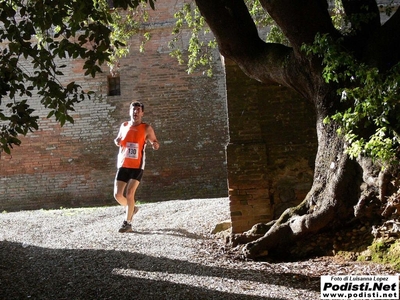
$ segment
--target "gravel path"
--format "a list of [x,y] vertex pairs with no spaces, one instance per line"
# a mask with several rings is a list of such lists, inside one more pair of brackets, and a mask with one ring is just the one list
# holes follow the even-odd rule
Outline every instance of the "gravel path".
[[134,233],[118,234],[118,229],[123,219],[123,207],[110,207],[27,211],[0,214],[0,299],[134,299],[230,299],[295,299],[299,300],[319,299],[320,276],[331,274],[346,275],[395,274],[392,270],[383,266],[340,261],[330,258],[319,258],[300,262],[284,263],[252,262],[238,259],[226,249],[223,241],[210,233],[217,223],[229,219],[229,202],[227,198],[159,202],[140,205],[140,209],[134,220]]

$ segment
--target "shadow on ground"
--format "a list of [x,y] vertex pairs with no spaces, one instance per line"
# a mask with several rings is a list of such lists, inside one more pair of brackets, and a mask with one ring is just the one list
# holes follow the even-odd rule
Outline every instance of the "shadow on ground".
[[[200,287],[177,283],[166,280],[143,278],[134,274],[150,272],[164,274],[177,274],[191,276],[222,278],[228,280],[245,280],[254,281],[256,277],[259,283],[277,285],[299,289],[304,288],[304,281],[314,281],[319,282],[319,278],[315,278],[297,275],[295,282],[291,273],[273,274],[267,272],[253,276],[256,271],[211,267],[185,261],[114,250],[64,249],[50,249],[4,241],[0,245],[0,299],[86,299],[158,299],[227,299],[232,300],[236,299],[251,300],[262,299],[266,300],[270,299],[281,300],[287,298],[272,298],[218,291],[204,285]],[[126,270],[127,276],[120,274],[115,270]]]

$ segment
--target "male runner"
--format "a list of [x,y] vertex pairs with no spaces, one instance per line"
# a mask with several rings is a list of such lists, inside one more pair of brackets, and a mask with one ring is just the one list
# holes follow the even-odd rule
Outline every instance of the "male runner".
[[[137,213],[138,209],[135,205],[135,193],[142,177],[145,164],[145,151],[147,140],[151,143],[153,150],[159,149],[159,144],[152,126],[141,121],[144,114],[144,106],[140,101],[135,101],[130,104],[130,114],[131,120],[121,124],[119,132],[114,141],[119,148],[118,160],[117,165],[118,169],[116,175],[114,185],[114,197],[119,204],[126,207],[126,212],[125,219],[119,231],[120,233],[132,232],[132,221],[133,215]],[[126,196],[123,195],[126,188]]]

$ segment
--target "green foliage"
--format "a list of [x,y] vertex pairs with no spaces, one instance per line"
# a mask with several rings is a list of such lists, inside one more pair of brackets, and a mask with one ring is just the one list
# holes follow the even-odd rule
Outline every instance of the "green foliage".
[[384,163],[392,163],[397,160],[397,150],[400,144],[400,109],[399,105],[400,85],[400,63],[383,72],[376,68],[358,60],[350,53],[343,48],[340,40],[335,41],[327,35],[317,35],[314,44],[310,46],[304,46],[303,50],[307,53],[321,57],[324,66],[323,77],[327,83],[334,82],[341,87],[337,90],[340,99],[344,104],[345,109],[327,117],[325,122],[334,121],[340,125],[338,133],[344,135],[348,145],[347,152],[353,157],[364,155],[377,159]]
[[[112,24],[112,31],[110,35],[110,39],[117,42],[119,44],[112,47],[112,50],[109,63],[111,73],[117,72],[119,65],[119,59],[129,54],[130,45],[129,44],[129,39],[133,36],[139,33],[142,24],[149,20],[148,10],[146,1],[138,1],[136,8],[129,7],[126,9],[113,9],[110,15],[111,19],[110,24]],[[144,45],[150,38],[150,34],[146,31],[143,35],[143,40],[140,46],[140,51],[144,52]],[[149,4],[154,8],[154,3],[152,2]]]
[[336,29],[343,31],[348,27],[348,22],[346,21],[343,6],[341,0],[334,0],[333,2],[332,13],[332,17],[331,17],[333,25],[334,25]]
[[[178,64],[187,64],[187,72],[190,74],[198,70],[203,70],[208,76],[212,77],[213,53],[213,49],[217,49],[217,44],[215,39],[209,35],[210,31],[205,22],[198,9],[192,1],[183,3],[183,7],[174,14],[175,21],[175,25],[172,33],[174,37],[169,43],[169,48],[172,50],[170,55],[178,60]],[[269,26],[270,30],[267,30],[266,41],[271,42],[280,43],[288,45],[288,41],[279,28],[275,24],[271,17],[267,14],[261,6],[259,0],[245,0],[246,4],[253,19],[255,24],[261,28]],[[187,29],[191,31],[191,35],[187,46],[183,40],[183,30]]]
[[290,44],[288,40],[283,34],[280,28],[277,26],[273,24],[269,27],[270,29],[266,37],[266,42],[273,43],[278,43],[283,45],[290,46]]
[[362,6],[361,9],[362,11],[358,13],[355,13],[349,16],[345,14],[343,6],[342,1],[338,0],[334,0],[332,8],[332,20],[334,27],[343,33],[343,34],[348,35],[352,35],[361,29],[362,25],[367,23],[376,16],[375,15],[368,10],[368,6]]
[[187,59],[187,71],[189,74],[193,73],[196,69],[204,68],[208,76],[212,76],[212,71],[213,55],[212,50],[217,47],[216,41],[208,35],[210,31],[205,25],[205,19],[201,16],[197,7],[195,7],[193,3],[184,3],[181,9],[174,14],[176,20],[173,32],[174,38],[169,42],[169,46],[172,51],[170,55],[176,58],[180,64],[186,63],[185,62],[183,51],[185,47],[182,40],[183,36],[182,31],[187,28],[191,30],[191,34],[187,48],[188,52]]
[[261,27],[265,27],[269,26],[275,22],[273,20],[269,15],[262,7],[259,1],[260,0],[245,0],[246,5],[248,8],[249,12],[253,19],[256,25]]
[[[188,73],[191,73],[200,67],[208,67],[207,74],[212,75],[211,65],[213,60],[211,50],[218,47],[214,38],[210,39],[209,35],[210,31],[204,19],[195,5],[193,1],[183,2],[183,6],[173,15],[176,19],[172,34],[175,36],[168,45],[173,49],[171,56],[176,58],[180,64],[186,63],[188,67]],[[266,41],[280,43],[288,45],[288,41],[282,32],[269,15],[262,7],[259,0],[244,0],[255,23],[260,28],[267,27],[271,28],[267,32]],[[192,34],[187,47],[182,42],[182,29],[189,29]],[[184,58],[184,49],[188,51],[187,59]]]
[[10,153],[12,146],[21,144],[17,136],[38,129],[38,118],[31,107],[32,97],[39,96],[41,104],[49,110],[48,118],[53,116],[62,126],[67,122],[73,122],[70,112],[74,111],[74,105],[89,97],[93,93],[84,91],[80,85],[74,82],[65,83],[61,81],[65,59],[83,59],[84,76],[93,76],[101,72],[100,66],[105,63],[114,64],[127,50],[125,43],[138,27],[136,23],[132,21],[132,14],[123,16],[119,14],[118,8],[123,8],[130,11],[149,3],[150,7],[154,8],[154,0],[113,0],[114,9],[110,9],[106,0],[94,0],[90,1],[68,0],[51,1],[43,0],[2,0],[0,4],[0,43],[8,46],[0,48],[0,150]]
[[255,24],[261,29],[264,28],[269,28],[266,31],[266,36],[265,38],[266,42],[275,43],[279,43],[285,45],[289,45],[289,42],[281,30],[276,24],[269,14],[263,9],[259,1],[260,0],[244,0],[248,8],[249,12],[253,19]]

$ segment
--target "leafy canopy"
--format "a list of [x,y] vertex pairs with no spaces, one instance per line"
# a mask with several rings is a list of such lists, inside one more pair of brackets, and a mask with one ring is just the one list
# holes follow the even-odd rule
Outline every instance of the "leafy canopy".
[[146,14],[141,10],[147,3],[154,9],[154,0],[116,0],[112,1],[100,0],[81,1],[77,0],[61,0],[57,1],[41,0],[2,0],[0,4],[0,80],[0,150],[10,153],[12,147],[21,143],[17,136],[38,129],[38,116],[35,116],[30,102],[32,97],[39,97],[41,105],[49,109],[48,118],[53,116],[62,126],[67,122],[73,122],[70,112],[74,111],[74,105],[89,97],[93,92],[83,90],[81,86],[75,82],[63,82],[63,69],[67,66],[62,62],[67,59],[80,59],[84,61],[83,67],[85,76],[94,76],[102,71],[100,66],[107,62],[112,68],[117,64],[118,58],[127,53],[129,49],[126,43],[130,36],[138,32],[140,20],[145,20]]
[[[188,3],[184,3],[181,9],[178,10],[174,15],[176,22],[172,32],[173,36],[172,40],[169,43],[169,48],[172,49],[171,56],[176,58],[180,64],[187,64],[187,72],[190,74],[201,68],[205,68],[208,76],[212,77],[213,61],[212,49],[216,49],[217,45],[215,39],[212,38],[207,40],[207,36],[210,32],[205,22],[198,9],[193,2]],[[191,34],[187,48],[187,56],[185,57],[184,53],[185,47],[182,40],[184,35],[183,31],[188,28],[191,30]]]
[[354,54],[345,50],[341,39],[335,41],[327,35],[317,35],[313,46],[304,46],[303,50],[310,54],[321,56],[324,67],[323,77],[327,83],[336,83],[339,87],[337,91],[340,101],[344,103],[345,110],[338,111],[324,120],[325,124],[332,121],[339,123],[338,134],[344,135],[347,144],[346,152],[353,158],[363,155],[374,158],[385,165],[398,162],[398,151],[400,143],[400,62],[387,70],[381,71],[376,67],[367,64],[357,59]]
[[[393,66],[388,70],[380,70],[357,59],[354,54],[346,51],[343,45],[343,39],[334,40],[328,36],[317,35],[314,44],[310,47],[303,47],[307,52],[323,57],[324,70],[323,77],[327,83],[333,82],[341,86],[337,91],[340,97],[340,101],[344,102],[348,108],[343,111],[339,111],[325,119],[325,122],[336,121],[340,126],[337,133],[344,135],[348,145],[347,152],[353,158],[363,154],[378,160],[384,164],[398,163],[398,151],[400,143],[400,114],[399,100],[400,92],[400,63]],[[352,36],[359,26],[371,17],[370,13],[356,14],[351,19],[343,17],[343,8],[340,1],[335,0],[335,4],[333,20],[336,27],[346,35]],[[392,5],[387,5],[384,12],[390,17],[394,9]],[[353,24],[352,28],[348,24]]]

